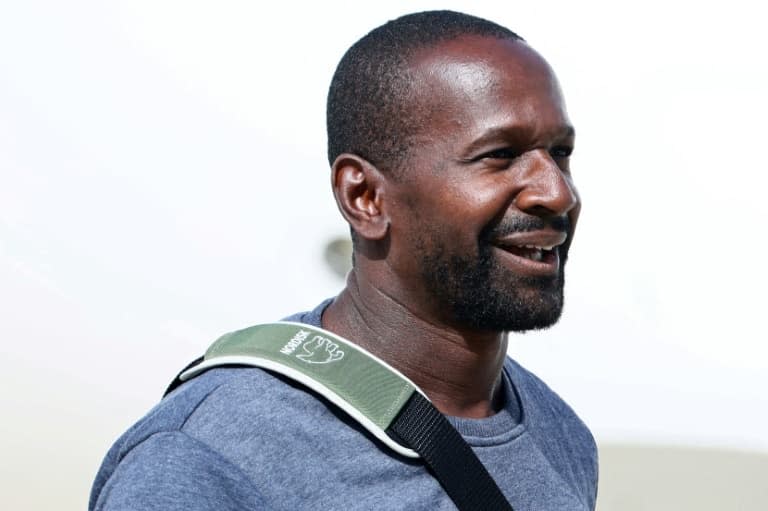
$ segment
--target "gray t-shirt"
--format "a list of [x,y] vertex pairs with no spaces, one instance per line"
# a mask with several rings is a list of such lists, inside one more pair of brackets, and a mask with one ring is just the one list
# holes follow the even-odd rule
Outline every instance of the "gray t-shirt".
[[[456,510],[440,485],[418,460],[407,459],[391,451],[325,399],[285,377],[256,368],[213,368],[173,391],[111,447],[94,482],[89,507],[90,511],[127,510],[291,510]],[[484,420],[448,417],[487,468],[516,511],[570,511],[594,509],[597,486],[597,453],[591,433],[575,414],[547,385],[509,358],[504,365],[505,408],[497,414]],[[318,326],[327,301],[311,312],[297,314],[286,319]]]

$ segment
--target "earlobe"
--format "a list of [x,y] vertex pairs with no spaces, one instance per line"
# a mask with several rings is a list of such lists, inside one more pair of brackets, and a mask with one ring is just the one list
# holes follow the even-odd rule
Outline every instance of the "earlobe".
[[337,205],[340,211],[355,232],[363,238],[370,240],[381,240],[387,235],[389,227],[389,219],[386,213],[386,206],[384,202],[384,190],[386,179],[376,167],[366,160],[356,155],[345,153],[337,157],[332,167],[332,186]]

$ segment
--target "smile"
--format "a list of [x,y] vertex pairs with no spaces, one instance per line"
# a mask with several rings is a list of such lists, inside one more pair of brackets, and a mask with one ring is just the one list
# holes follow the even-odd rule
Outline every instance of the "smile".
[[546,247],[539,247],[532,245],[525,245],[521,247],[504,247],[509,251],[521,257],[535,261],[542,261],[545,257],[549,259],[552,255],[552,246]]
[[565,243],[567,236],[565,232],[549,231],[541,231],[537,232],[525,232],[515,233],[493,241],[493,245],[503,254],[504,258],[517,272],[534,275],[544,275],[558,272],[560,268],[560,260],[558,248]]

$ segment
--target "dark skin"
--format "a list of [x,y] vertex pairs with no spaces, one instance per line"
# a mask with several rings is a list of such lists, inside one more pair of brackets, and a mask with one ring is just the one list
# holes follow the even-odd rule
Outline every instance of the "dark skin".
[[[428,114],[401,174],[384,173],[357,155],[341,154],[332,167],[332,183],[338,207],[357,235],[354,265],[345,288],[322,317],[323,327],[355,342],[392,365],[416,383],[443,414],[477,418],[493,415],[503,404],[501,373],[507,349],[507,332],[457,320],[443,297],[437,295],[424,278],[425,254],[477,258],[484,234],[507,221],[536,220],[542,224],[535,229],[492,237],[489,243],[497,274],[511,276],[492,285],[502,291],[514,291],[520,299],[537,307],[547,307],[540,280],[560,278],[581,205],[567,163],[575,140],[556,78],[544,60],[523,42],[467,35],[426,49],[412,58],[411,66],[419,93],[416,99]],[[570,221],[567,233],[548,227],[564,217]],[[524,257],[533,247],[545,247],[544,258]]]

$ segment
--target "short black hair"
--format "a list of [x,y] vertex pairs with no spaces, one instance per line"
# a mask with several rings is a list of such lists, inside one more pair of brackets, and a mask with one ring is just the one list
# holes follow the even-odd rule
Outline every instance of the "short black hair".
[[327,104],[328,157],[331,166],[339,154],[352,153],[364,158],[382,170],[395,173],[408,155],[411,137],[421,126],[419,111],[408,101],[412,95],[408,62],[414,52],[465,35],[472,35],[517,40],[523,39],[510,30],[488,20],[457,12],[442,10],[416,13],[403,16],[374,29],[348,49],[337,67],[330,86]]

